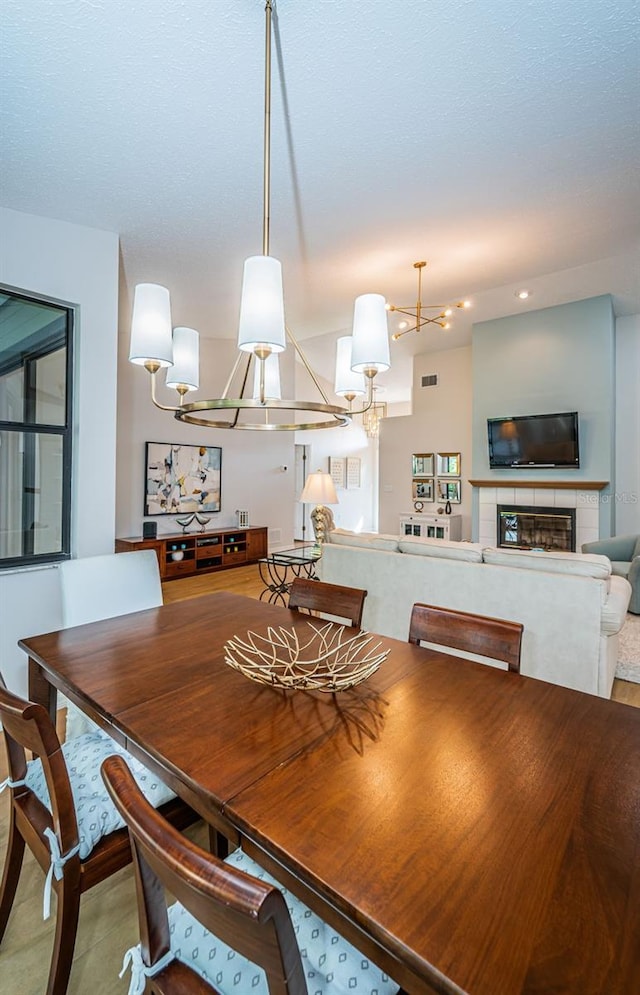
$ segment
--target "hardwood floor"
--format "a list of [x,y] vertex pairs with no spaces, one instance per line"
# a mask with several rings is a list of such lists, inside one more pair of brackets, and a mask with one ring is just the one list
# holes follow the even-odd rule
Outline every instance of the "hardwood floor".
[[[130,868],[126,868],[90,891],[83,898],[73,967],[68,991],[70,995],[126,995],[129,982],[128,973],[121,981],[118,977],[124,952],[138,940],[134,884]],[[27,851],[18,892],[0,954],[0,992],[7,995],[43,995],[47,978],[55,924],[54,915],[46,923],[42,921],[42,899],[44,875]],[[227,590],[257,599],[263,587],[256,565],[190,578],[184,578],[162,584],[165,603],[178,601],[220,590]],[[612,698],[640,708],[640,684],[615,680]],[[0,851],[4,857],[7,833],[8,793],[0,798]],[[198,824],[187,834],[206,847],[207,834],[203,824]],[[0,757],[0,782],[6,775],[4,750]]]

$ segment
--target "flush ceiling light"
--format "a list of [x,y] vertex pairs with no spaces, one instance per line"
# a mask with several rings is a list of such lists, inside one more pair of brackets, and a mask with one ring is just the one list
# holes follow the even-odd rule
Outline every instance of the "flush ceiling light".
[[[391,337],[395,341],[411,331],[419,332],[425,325],[434,324],[444,329],[450,329],[449,318],[452,314],[454,308],[465,309],[471,307],[471,302],[467,300],[448,305],[439,305],[423,304],[421,298],[422,269],[427,265],[426,261],[419,261],[412,264],[418,272],[418,291],[415,305],[396,306],[391,304],[387,305],[387,310],[406,315],[412,319],[412,324],[405,321],[400,322],[398,329]],[[424,311],[438,311],[436,315],[425,314]]]
[[520,300],[524,301],[530,298],[532,295],[531,291],[526,289],[522,289],[515,292],[515,296]]
[[[342,385],[340,396],[353,399],[356,395],[368,395],[360,412],[331,404],[285,320],[280,262],[269,254],[272,0],[266,0],[265,13],[264,144],[262,254],[248,258],[244,265],[238,337],[238,354],[221,397],[186,402],[187,393],[199,388],[198,333],[194,329],[181,327],[172,330],[169,290],[158,285],[147,283],[135,286],[129,361],[144,366],[151,376],[151,398],[156,407],[173,413],[176,419],[192,424],[222,429],[281,430],[304,430],[340,427],[350,424],[353,414],[365,412],[373,403],[373,381],[376,375],[390,366],[387,320],[384,298],[377,294],[364,294],[355,301],[353,335],[349,339],[349,374],[356,377],[357,387]],[[280,394],[278,354],[286,349],[288,338],[313,382],[319,396],[318,400],[282,400]],[[164,405],[156,397],[156,373],[163,368],[167,369],[166,384],[179,394],[179,405]],[[245,396],[252,361],[254,365],[253,396]],[[300,421],[281,421],[283,410],[304,416]],[[229,396],[237,379],[242,383],[237,397]]]

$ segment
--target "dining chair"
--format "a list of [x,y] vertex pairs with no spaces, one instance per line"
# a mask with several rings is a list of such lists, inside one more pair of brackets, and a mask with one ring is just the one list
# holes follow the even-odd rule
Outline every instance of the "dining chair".
[[[65,561],[60,564],[63,627],[66,628],[160,606],[163,602],[161,582],[157,557],[154,550],[147,549],[123,553],[102,555]],[[97,727],[72,703],[64,699],[67,709],[67,738],[73,738]]]
[[418,644],[423,641],[482,656],[506,663],[509,671],[519,673],[523,625],[515,622],[416,602],[412,609],[408,642]]
[[[140,786],[153,805],[161,806],[162,815],[182,829],[196,820],[195,813],[175,796],[159,779],[100,730],[83,735],[61,745],[48,713],[43,706],[22,699],[0,685],[0,714],[8,763],[8,777],[0,786],[0,791],[10,787],[11,797],[7,845],[0,895],[0,944],[4,935],[18,885],[26,843],[46,875],[43,913],[48,919],[52,889],[57,895],[55,936],[46,995],[64,995],[67,989],[75,943],[81,894],[131,862],[131,851],[127,831],[107,792],[100,774],[100,763],[113,753],[125,756]],[[26,750],[32,751],[38,758],[27,761]]]
[[309,612],[318,612],[348,620],[351,626],[360,629],[365,599],[367,595],[367,590],[348,587],[305,578],[298,577],[293,580],[289,594],[289,608],[298,611],[303,608]]
[[[303,995],[320,990],[329,995],[355,990],[390,995],[400,992],[396,984],[295,897],[285,890],[242,850],[236,850],[223,863],[175,830],[146,802],[124,761],[116,756],[103,762],[102,773],[113,801],[129,828],[135,872],[141,944],[126,952],[122,974],[129,963],[133,972],[129,995],[201,995],[213,991],[222,995],[251,992],[257,995]],[[164,888],[178,900],[167,910]]]

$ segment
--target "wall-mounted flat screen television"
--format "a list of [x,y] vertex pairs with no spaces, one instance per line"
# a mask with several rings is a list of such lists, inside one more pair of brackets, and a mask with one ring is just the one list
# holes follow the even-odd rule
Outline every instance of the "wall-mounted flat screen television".
[[489,464],[491,468],[554,467],[579,467],[578,412],[561,413],[493,418],[488,419]]

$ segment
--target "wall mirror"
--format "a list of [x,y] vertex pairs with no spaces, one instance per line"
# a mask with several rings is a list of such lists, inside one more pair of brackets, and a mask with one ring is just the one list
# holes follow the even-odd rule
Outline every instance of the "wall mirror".
[[423,480],[414,480],[412,483],[412,497],[414,501],[418,499],[424,502],[433,502],[434,498],[433,479],[425,479]]
[[412,477],[432,477],[434,472],[433,465],[434,453],[423,453],[421,454],[413,454],[412,459]]
[[450,452],[437,453],[437,468],[436,472],[438,477],[449,476],[460,476],[461,472],[461,454]]
[[461,480],[437,479],[437,500],[444,502],[448,501],[452,504],[459,504],[461,501]]

